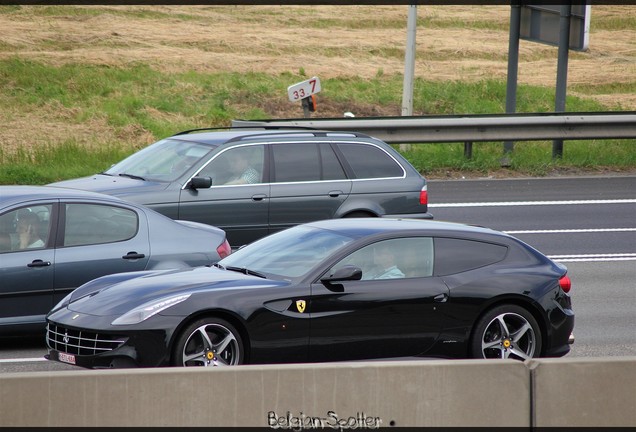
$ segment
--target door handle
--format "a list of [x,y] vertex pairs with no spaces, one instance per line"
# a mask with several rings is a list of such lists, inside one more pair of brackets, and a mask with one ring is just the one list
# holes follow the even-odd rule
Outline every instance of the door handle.
[[267,195],[263,194],[256,194],[252,196],[252,200],[257,201],[261,201],[267,197]]
[[331,191],[327,194],[331,197],[337,197],[344,193],[340,190],[333,190],[335,191]]
[[434,302],[442,303],[447,301],[448,297],[448,296],[445,292],[434,297]]
[[39,259],[37,259],[28,264],[27,263],[27,267],[43,267],[50,266],[52,262],[48,261],[44,261]]
[[125,255],[121,257],[124,259],[140,259],[145,257],[145,254],[141,254],[136,252],[129,252]]

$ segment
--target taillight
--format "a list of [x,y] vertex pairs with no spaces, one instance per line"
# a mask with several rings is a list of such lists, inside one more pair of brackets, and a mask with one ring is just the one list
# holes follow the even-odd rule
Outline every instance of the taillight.
[[427,205],[428,203],[428,199],[427,186],[423,186],[420,192],[420,200],[419,200],[421,205]]
[[570,279],[566,274],[559,279],[559,284],[562,290],[566,293],[570,292],[571,286],[571,281]]
[[221,259],[226,257],[230,255],[232,251],[231,252],[231,247],[228,241],[226,239],[222,244],[218,246],[216,250]]

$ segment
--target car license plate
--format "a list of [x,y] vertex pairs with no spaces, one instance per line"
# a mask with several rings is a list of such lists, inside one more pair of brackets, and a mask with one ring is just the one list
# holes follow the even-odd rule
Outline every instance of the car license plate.
[[58,353],[58,357],[59,361],[75,365],[76,364],[75,360],[75,356],[71,354],[63,353],[59,352],[61,353]]

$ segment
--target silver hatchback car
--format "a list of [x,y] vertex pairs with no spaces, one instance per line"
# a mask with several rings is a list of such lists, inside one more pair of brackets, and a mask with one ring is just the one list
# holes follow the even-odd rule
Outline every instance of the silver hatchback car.
[[232,253],[223,231],[215,227],[189,221],[175,221],[142,206],[127,202],[116,197],[85,191],[46,186],[0,185],[0,336],[44,331],[46,315],[54,305],[74,289],[91,280],[108,274],[146,270],[170,269],[210,265]]
[[54,185],[108,193],[147,206],[174,219],[197,221],[216,226],[226,231],[230,244],[236,248],[272,233],[298,224],[325,219],[349,217],[392,217],[432,219],[427,210],[428,199],[426,179],[391,146],[380,140],[355,132],[335,132],[304,129],[233,128],[229,129],[200,129],[183,132],[157,142],[137,152],[103,172],[92,176],[59,182]]

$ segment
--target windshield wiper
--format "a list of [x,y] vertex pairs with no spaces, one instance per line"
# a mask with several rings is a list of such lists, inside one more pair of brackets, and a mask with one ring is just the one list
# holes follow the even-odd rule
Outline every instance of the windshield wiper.
[[229,266],[225,268],[227,269],[227,270],[239,272],[247,275],[251,275],[266,279],[268,277],[261,273],[245,268],[230,266]]
[[145,178],[132,174],[125,173],[121,173],[117,175],[128,178],[135,179],[145,181]]
[[212,266],[213,266],[220,269],[225,270],[226,270],[225,266],[222,265],[217,262],[217,263],[212,264]]

